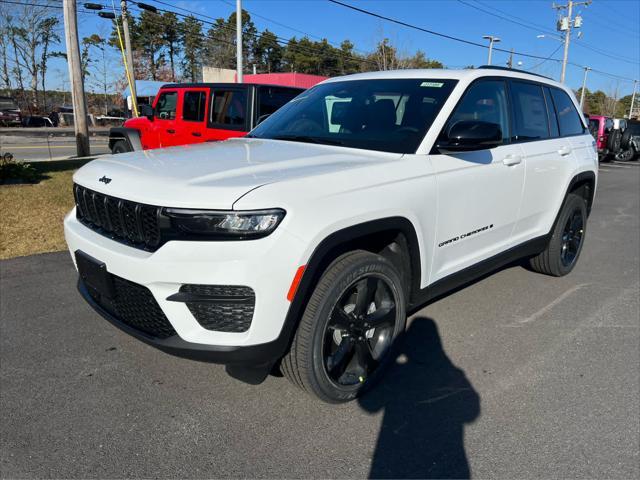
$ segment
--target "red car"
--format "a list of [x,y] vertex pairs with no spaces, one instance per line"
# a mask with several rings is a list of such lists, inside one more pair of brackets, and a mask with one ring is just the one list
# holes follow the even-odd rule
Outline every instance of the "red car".
[[596,141],[597,150],[599,159],[602,160],[608,156],[612,149],[615,149],[615,145],[610,145],[615,139],[611,137],[614,125],[613,119],[605,116],[597,115],[590,115],[588,123],[590,132]]
[[117,127],[110,130],[109,147],[113,154],[137,150],[144,150],[210,141],[217,141],[246,135],[259,121],[272,113],[305,90],[292,87],[252,84],[218,84],[200,83],[198,84],[170,84],[162,86],[156,96],[152,105],[140,105],[140,117],[127,120],[122,127]]

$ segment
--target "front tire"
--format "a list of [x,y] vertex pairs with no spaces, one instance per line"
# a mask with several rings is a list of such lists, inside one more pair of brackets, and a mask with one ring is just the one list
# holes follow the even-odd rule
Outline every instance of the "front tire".
[[587,207],[584,198],[578,195],[570,193],[563,206],[553,231],[552,236],[545,250],[538,255],[530,259],[530,266],[536,272],[558,277],[566,275],[571,272],[577,262],[583,246],[586,232],[587,216]]
[[131,151],[126,141],[122,140],[115,141],[112,147],[112,154],[116,154],[125,153]]
[[393,342],[404,331],[406,320],[406,305],[401,276],[393,264],[382,256],[363,251],[354,251],[339,257],[325,271],[311,295],[290,350],[281,363],[281,368],[285,376],[298,387],[328,403],[340,403],[350,401],[369,388],[377,381],[389,360]]

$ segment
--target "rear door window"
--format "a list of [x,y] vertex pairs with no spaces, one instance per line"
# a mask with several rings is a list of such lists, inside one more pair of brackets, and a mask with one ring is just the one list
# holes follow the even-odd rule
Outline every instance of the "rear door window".
[[227,89],[229,90],[221,89],[219,90],[214,90],[211,114],[210,120],[211,124],[220,128],[227,128],[240,130],[245,129],[247,117],[246,113],[247,107],[247,90]]
[[566,136],[579,135],[584,133],[584,127],[580,115],[571,99],[567,93],[557,88],[551,88],[552,95],[556,110],[559,124],[560,134],[562,137]]
[[206,91],[186,91],[184,95],[183,104],[183,120],[188,121],[201,122],[205,119],[206,101]]
[[511,81],[511,92],[514,123],[513,141],[519,142],[526,141],[541,140],[549,138],[549,129],[547,109],[541,86],[536,84],[516,81]]
[[155,117],[160,119],[167,120],[174,120],[176,117],[178,95],[178,91],[172,91],[168,92],[162,92],[159,97],[156,103],[154,114]]

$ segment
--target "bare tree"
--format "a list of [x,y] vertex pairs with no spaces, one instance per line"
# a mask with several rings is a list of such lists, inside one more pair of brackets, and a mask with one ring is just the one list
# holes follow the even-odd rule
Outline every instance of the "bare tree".
[[[12,67],[7,69],[17,80],[17,85],[23,106],[26,103],[30,111],[37,110],[40,102],[38,92],[40,87],[45,88],[45,82],[48,59],[52,56],[49,51],[50,46],[60,40],[56,28],[60,21],[57,13],[52,15],[52,10],[46,7],[52,2],[48,1],[44,4],[22,4],[11,9],[10,13],[5,8],[0,14],[0,22],[2,26],[3,34],[4,53],[11,46],[12,59],[7,58],[7,63],[13,63]],[[29,92],[27,92],[24,85],[29,78]]]

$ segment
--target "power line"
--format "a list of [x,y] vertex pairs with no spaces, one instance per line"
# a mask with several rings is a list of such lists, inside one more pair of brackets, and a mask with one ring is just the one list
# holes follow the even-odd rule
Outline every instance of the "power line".
[[[291,45],[288,44],[289,40],[283,39],[276,37],[276,42],[282,47],[286,47],[294,51],[305,53],[317,54],[319,47],[315,46]],[[349,58],[358,62],[371,64],[377,66],[377,62],[368,59],[340,52],[340,55],[344,58]],[[328,67],[324,66],[325,70],[334,74],[342,75],[343,71],[338,67]],[[163,25],[159,18],[157,20],[152,17],[147,17],[147,21],[156,26],[163,27]],[[193,15],[188,15],[164,9],[157,9],[161,12],[173,13],[181,17],[193,17]],[[226,40],[216,37],[215,42],[226,44],[235,47],[235,43],[231,41]],[[199,20],[200,22],[217,27],[224,27],[226,26],[203,20]],[[205,32],[197,35],[204,40],[210,40],[211,38]],[[254,34],[248,34],[257,39],[263,32],[258,32]],[[130,10],[139,13],[141,10],[129,7]],[[232,31],[235,32],[235,27]]]
[[[534,24],[529,24],[507,18],[507,17],[487,10],[464,0],[457,0],[458,2],[467,6],[483,12],[489,15],[493,16],[529,29],[533,31],[539,31],[541,30],[547,33],[555,34],[555,32],[543,27],[531,26]],[[627,63],[634,64],[639,61],[629,57],[625,57],[605,51],[584,42],[580,43],[574,43],[578,46],[595,52],[606,57]],[[494,7],[493,10],[509,15],[502,11]]]
[[[438,32],[415,25],[377,13],[342,2],[338,0],[327,0],[330,2],[358,12],[412,29],[465,44],[487,49],[487,45],[446,34]],[[547,58],[537,55],[514,51],[514,53],[523,57],[533,58],[541,60],[561,62],[561,60],[551,58]],[[510,50],[494,47],[494,50],[510,54]],[[621,79],[628,81],[633,81],[633,79],[620,76],[615,76]],[[592,69],[591,71],[607,75],[611,75],[606,72],[602,72]],[[581,65],[570,62],[568,64],[582,68]]]
[[527,68],[527,70],[533,70],[537,68],[546,62],[550,60],[555,60],[559,62],[561,60],[559,59],[553,59],[552,57],[564,46],[561,42],[558,46],[548,57],[537,64],[531,67]]
[[[277,43],[282,47],[286,47],[304,53],[317,54],[322,46],[314,45],[305,46],[297,44],[295,45],[290,45],[290,39],[280,37],[274,34]],[[378,65],[375,61],[367,59],[363,56],[358,56],[343,52],[338,48],[333,45],[332,46],[341,52],[338,54],[344,59],[350,59],[360,63],[370,64],[377,67]],[[188,15],[167,9],[157,8],[162,12],[172,13],[184,18],[191,16],[192,17],[201,16],[212,19],[213,17],[202,15],[196,12],[180,7],[176,7],[183,11],[191,13]],[[199,19],[201,23],[217,27],[235,34],[235,27],[225,24]],[[245,34],[257,39],[265,32],[248,33],[246,31]],[[217,37],[216,41],[235,46],[235,43],[226,41]],[[338,68],[328,69],[328,70],[343,75],[343,71]],[[168,5],[168,4],[160,0],[151,0],[157,3]],[[205,39],[212,39],[206,34],[199,35]],[[330,45],[332,44],[327,40],[322,39]],[[142,10],[135,10],[139,12]]]

